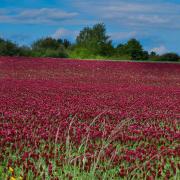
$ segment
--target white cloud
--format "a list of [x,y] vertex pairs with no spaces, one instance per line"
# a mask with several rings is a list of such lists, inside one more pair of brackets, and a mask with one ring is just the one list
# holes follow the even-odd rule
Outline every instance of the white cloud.
[[60,9],[52,8],[41,8],[39,9],[0,9],[0,23],[17,23],[36,24],[55,24],[60,22],[63,21],[74,18],[75,17],[79,14],[75,12],[66,12]]
[[79,32],[80,31],[74,31],[63,28],[61,28],[57,30],[52,36],[52,37],[56,39],[61,38],[73,37],[71,38],[76,37]]
[[137,36],[137,32],[135,31],[131,31],[133,32],[119,32],[111,33],[109,34],[112,39],[115,40],[124,40],[132,38],[135,38]]
[[134,16],[129,16],[129,20],[132,21],[136,22],[137,21],[141,22],[142,23],[157,24],[162,24],[160,25],[167,23],[169,23],[169,19],[166,19],[157,15],[138,15]]
[[[78,1],[74,2],[74,6],[78,8],[82,14],[83,13],[89,14],[89,16],[92,16],[97,19],[97,16],[100,21],[108,21],[109,23],[113,23],[117,25],[122,25],[127,27],[131,27],[135,28],[140,27],[150,28],[154,27],[169,28],[176,28],[180,29],[180,25],[177,19],[180,19],[180,5],[173,3],[153,2],[155,3],[149,2],[129,2],[123,0],[99,1],[91,0],[93,1],[88,1],[76,0]],[[87,8],[89,9],[93,9],[93,11],[88,11],[87,13]]]
[[97,1],[98,0],[84,1],[83,0],[69,1],[67,0],[70,6],[74,8],[76,12],[67,12],[57,8],[50,8],[28,9],[8,9],[0,8],[0,22],[13,23],[43,24],[59,24],[60,22],[67,23],[71,25],[88,25],[100,21],[125,27],[142,28],[151,28],[158,27],[165,28],[180,29],[180,25],[178,21],[180,18],[180,5],[174,3],[156,2],[152,3],[151,1],[140,2],[120,0],[113,0],[109,1],[105,0]]
[[58,9],[42,8],[40,9],[29,9],[21,11],[17,16],[21,17],[25,18],[23,17],[30,18],[41,18],[39,17],[43,18],[44,16],[49,18],[52,19],[62,19],[71,18],[77,15],[77,13],[69,13]]
[[152,51],[157,53],[157,54],[161,55],[167,52],[168,51],[166,47],[164,45],[160,45],[162,46],[152,48],[150,51],[151,53]]

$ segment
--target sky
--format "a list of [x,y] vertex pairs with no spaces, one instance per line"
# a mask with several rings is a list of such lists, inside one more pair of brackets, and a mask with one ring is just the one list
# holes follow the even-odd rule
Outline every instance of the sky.
[[138,38],[146,51],[154,51],[160,54],[168,52],[175,52],[180,54],[180,0],[110,0],[112,1],[104,0],[0,0],[0,37],[11,40],[22,45],[31,45],[36,39],[49,36],[55,38],[67,38],[73,42],[81,29],[86,26],[92,26],[97,23],[102,22],[106,24],[108,36],[109,34],[114,44],[123,43],[132,38]]

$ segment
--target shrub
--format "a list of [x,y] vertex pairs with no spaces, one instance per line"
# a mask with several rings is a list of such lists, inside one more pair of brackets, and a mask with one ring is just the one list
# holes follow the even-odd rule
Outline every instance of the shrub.
[[180,59],[179,55],[175,53],[167,53],[161,56],[159,56],[158,60],[163,61],[179,61]]
[[67,58],[68,56],[64,49],[62,48],[58,48],[57,50],[49,49],[46,50],[43,56],[46,57],[52,57],[56,58],[60,57],[63,58]]
[[58,40],[51,38],[46,38],[44,39],[40,39],[33,43],[32,48],[32,53],[34,57],[49,57],[64,58],[68,57],[68,55],[64,47],[59,41],[60,40]]
[[8,40],[6,40],[0,39],[0,55],[3,56],[17,56],[19,53],[19,49],[18,45],[17,45],[14,43]]
[[92,57],[92,53],[86,48],[75,47],[74,49],[70,51],[70,57],[73,58],[80,58],[84,59],[87,58],[91,58]]
[[32,52],[31,48],[30,48],[26,46],[21,46],[23,47],[19,47],[19,54],[17,55],[22,56],[28,57],[32,56]]

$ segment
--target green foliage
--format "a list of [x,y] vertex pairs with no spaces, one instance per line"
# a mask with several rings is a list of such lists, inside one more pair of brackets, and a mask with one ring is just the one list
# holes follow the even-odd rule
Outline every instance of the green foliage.
[[32,46],[32,49],[35,50],[39,50],[50,49],[54,49],[54,50],[59,48],[60,44],[57,40],[49,37],[48,38],[42,39],[40,39],[34,42]]
[[104,57],[99,55],[95,55],[90,52],[91,51],[86,48],[80,47],[76,48],[78,47],[75,48],[69,52],[69,56],[70,58],[79,59],[104,59]]
[[30,47],[26,46],[21,46],[23,47],[19,47],[19,54],[17,55],[21,56],[28,57],[32,56],[32,51]]
[[127,55],[131,57],[129,58],[132,60],[147,60],[149,57],[149,55],[147,51],[144,51],[142,46],[138,40],[134,39],[130,39],[126,44],[119,44],[116,48],[116,55],[119,56]]
[[127,54],[131,55],[132,59],[137,59],[137,60],[141,58],[141,54],[143,50],[142,46],[139,41],[138,41],[135,39],[130,39],[125,45]]
[[157,56],[156,52],[152,51],[150,54],[150,56]]
[[110,57],[114,55],[115,51],[114,47],[112,46],[111,42],[107,42],[109,43],[102,43],[101,46],[99,53],[99,54],[103,56]]
[[75,44],[73,44],[67,39],[56,39],[49,37],[40,39],[34,42],[31,47],[23,46],[19,46],[11,41],[0,38],[0,56],[22,56],[45,57],[66,58],[68,57],[77,59],[102,59],[123,60],[142,60],[165,61],[180,61],[180,56],[175,53],[167,53],[163,55],[158,55],[154,52],[149,53],[143,49],[143,47],[139,41],[135,39],[131,39],[125,44],[119,43],[116,48],[112,45],[112,41],[106,32],[106,27],[104,23],[99,23],[91,27],[86,27],[81,30],[79,34],[76,38]]
[[72,46],[71,42],[69,40],[65,39],[60,39],[56,40],[62,45],[65,47],[64,48],[68,49],[69,48]]
[[111,40],[109,40],[109,36],[106,35],[106,28],[104,24],[102,23],[101,23],[94,25],[92,28],[88,27],[86,27],[81,31],[80,32],[76,39],[76,49],[80,49],[84,48],[93,55],[107,56],[111,56],[113,53],[114,48],[113,48]]
[[141,60],[148,60],[149,59],[149,55],[148,51],[143,51],[141,55]]
[[0,39],[0,55],[3,56],[15,56],[19,54],[19,47],[14,43],[8,40],[6,40]]
[[43,56],[46,57],[50,57],[59,58],[57,57],[67,58],[68,56],[63,47],[59,47],[59,48],[55,50],[51,49],[46,49],[46,50]]
[[178,54],[174,53],[168,53],[161,55],[157,55],[156,53],[152,52],[151,53],[149,59],[155,61],[163,61],[176,62],[180,61],[180,56]]
[[127,52],[127,50],[125,45],[121,44],[119,44],[118,46],[117,44],[116,50],[116,54],[117,56],[121,56],[127,54],[126,50]]
[[49,38],[41,39],[40,39],[33,43],[32,48],[32,52],[33,56],[38,57],[53,57],[57,58],[59,57],[63,58],[68,57],[68,56],[65,49],[63,45],[62,45],[63,43],[63,42],[68,43],[65,41],[63,41],[62,43],[58,40],[48,37]]
[[83,58],[81,59],[89,57],[92,55],[90,51],[88,49],[84,48],[80,47],[82,48],[78,47],[80,48],[76,48],[71,51],[70,52],[70,57],[73,58]]
[[163,54],[162,56],[159,56],[158,60],[161,61],[179,61],[180,60],[180,56],[178,54],[174,53],[165,53],[167,54]]

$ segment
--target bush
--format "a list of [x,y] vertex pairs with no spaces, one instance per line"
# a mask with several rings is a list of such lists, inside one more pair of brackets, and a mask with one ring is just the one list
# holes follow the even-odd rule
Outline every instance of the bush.
[[68,55],[64,47],[59,41],[60,40],[58,40],[51,38],[47,38],[38,40],[37,41],[33,43],[32,48],[32,55],[35,57],[51,57],[60,58],[64,58],[68,57]]
[[52,57],[56,58],[60,57],[63,58],[67,58],[68,56],[64,49],[62,48],[63,49],[59,48],[57,50],[49,49],[46,50],[43,56],[44,57]]
[[120,44],[116,47],[115,51],[116,49],[116,56],[120,57],[125,55],[130,57],[131,60],[147,60],[149,57],[149,55],[147,51],[144,51],[142,46],[138,40],[134,39],[130,39],[126,44]]
[[19,47],[14,43],[8,40],[6,40],[0,39],[0,55],[3,56],[15,56],[19,55]]
[[159,56],[158,60],[163,61],[179,61],[180,59],[179,55],[175,53],[167,53],[161,56]]
[[18,55],[21,56],[29,57],[32,56],[32,52],[31,48],[30,48],[26,46],[21,46],[23,47],[19,47],[19,51]]
[[149,59],[149,55],[148,51],[143,51],[141,56],[142,60],[148,60]]
[[38,50],[49,49],[54,49],[54,50],[59,48],[61,45],[57,40],[49,37],[42,39],[40,39],[36,41],[32,44],[32,48],[33,50],[37,50],[40,51]]
[[80,59],[83,58],[81,59],[90,58],[92,57],[92,54],[88,49],[84,48],[80,47],[82,48],[78,47],[74,47],[76,48],[72,48],[74,49],[70,51],[70,57],[73,58],[78,58]]

